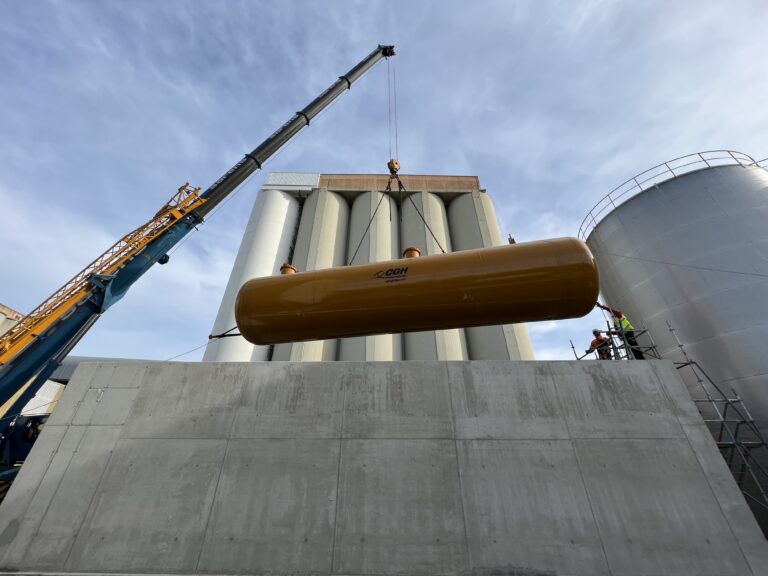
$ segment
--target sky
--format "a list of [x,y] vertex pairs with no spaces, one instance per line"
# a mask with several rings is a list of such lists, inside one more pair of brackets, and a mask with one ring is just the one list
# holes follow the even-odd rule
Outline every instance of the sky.
[[[147,221],[185,181],[204,189],[378,44],[396,45],[399,158],[403,173],[477,175],[493,199],[503,233],[511,233],[519,242],[575,235],[584,216],[610,190],[641,171],[669,159],[704,150],[731,149],[762,159],[768,156],[767,4],[764,0],[626,1],[288,1],[4,0],[0,8],[0,303],[27,313],[125,233]],[[389,154],[386,64],[380,63],[278,154],[172,255],[169,265],[155,267],[100,319],[72,353],[79,355],[170,359],[206,343],[255,196],[269,171],[341,173],[384,173]],[[603,317],[593,312],[585,318],[527,324],[537,359],[572,359],[570,339],[583,351]],[[177,359],[200,360],[202,348]]]

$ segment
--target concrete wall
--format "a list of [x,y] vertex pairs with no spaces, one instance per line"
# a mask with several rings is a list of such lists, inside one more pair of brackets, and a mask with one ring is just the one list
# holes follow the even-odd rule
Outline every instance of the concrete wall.
[[0,510],[0,569],[43,573],[390,574],[543,575],[764,575],[768,557],[765,541],[672,365],[666,362],[479,362],[81,364]]

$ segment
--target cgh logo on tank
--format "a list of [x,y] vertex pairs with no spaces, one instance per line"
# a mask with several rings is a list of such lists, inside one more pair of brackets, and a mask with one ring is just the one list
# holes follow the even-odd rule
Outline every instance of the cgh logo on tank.
[[408,267],[399,267],[395,268],[390,268],[386,270],[381,270],[374,273],[374,278],[384,279],[386,283],[399,282],[405,280],[408,271]]

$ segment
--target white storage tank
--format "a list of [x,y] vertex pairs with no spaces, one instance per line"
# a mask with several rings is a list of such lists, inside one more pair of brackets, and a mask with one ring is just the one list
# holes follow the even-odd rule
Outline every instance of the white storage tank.
[[[351,212],[347,248],[347,262],[353,265],[390,260],[400,257],[399,236],[399,212],[396,202],[378,190],[360,194],[353,201]],[[379,335],[339,339],[339,361],[383,361],[402,360],[402,334],[381,334]]]
[[[235,327],[234,304],[239,288],[248,280],[255,277],[269,276],[278,273],[281,265],[288,258],[298,217],[299,203],[294,197],[280,190],[262,189],[256,199],[225,290],[215,322],[212,329],[212,334],[219,334]],[[205,350],[203,361],[235,362],[264,361],[268,360],[268,347],[252,345],[239,335],[210,341]]]
[[[768,433],[768,264],[768,172],[746,155],[728,152],[698,154],[662,165],[634,178],[602,200],[586,219],[582,231],[600,267],[602,292],[607,303],[625,312],[633,324],[647,327],[663,357],[679,360],[676,344],[665,323],[669,320],[687,351],[725,391],[736,390],[759,425]],[[686,370],[681,374],[695,388]]]
[[[439,196],[425,191],[413,193],[403,199],[401,209],[402,213],[401,248],[417,247],[423,255],[438,254],[452,250],[445,206]],[[446,330],[406,333],[403,336],[405,360],[468,360],[464,329],[450,329]]]
[[[457,251],[497,246],[505,243],[499,227],[492,201],[484,191],[476,191],[458,196],[450,202],[448,209],[448,218],[450,226],[453,251]],[[465,328],[469,360],[533,360],[534,356],[527,330],[524,324]]]
[[[291,264],[301,271],[317,270],[331,267],[344,266],[346,262],[347,234],[349,218],[349,207],[347,201],[341,196],[326,189],[317,189],[311,193],[304,203]],[[331,361],[337,359],[338,349],[338,340],[326,340],[275,345],[271,360],[280,361]]]

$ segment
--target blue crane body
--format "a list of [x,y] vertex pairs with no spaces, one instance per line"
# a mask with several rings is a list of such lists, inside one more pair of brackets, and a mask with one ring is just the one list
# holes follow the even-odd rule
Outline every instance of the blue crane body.
[[[0,420],[0,442],[8,438],[14,419],[103,312],[124,296],[131,286],[156,263],[165,264],[168,260],[168,252],[189,234],[209,213],[317,115],[381,59],[394,56],[394,47],[380,45],[303,109],[296,114],[201,194],[185,185],[173,199],[149,222],[124,238],[93,263],[101,265],[87,268],[57,293],[49,299],[47,306],[41,305],[0,338],[0,387],[0,405],[6,404],[5,417]],[[3,456],[4,451],[0,446],[0,464],[12,464],[13,456]]]

